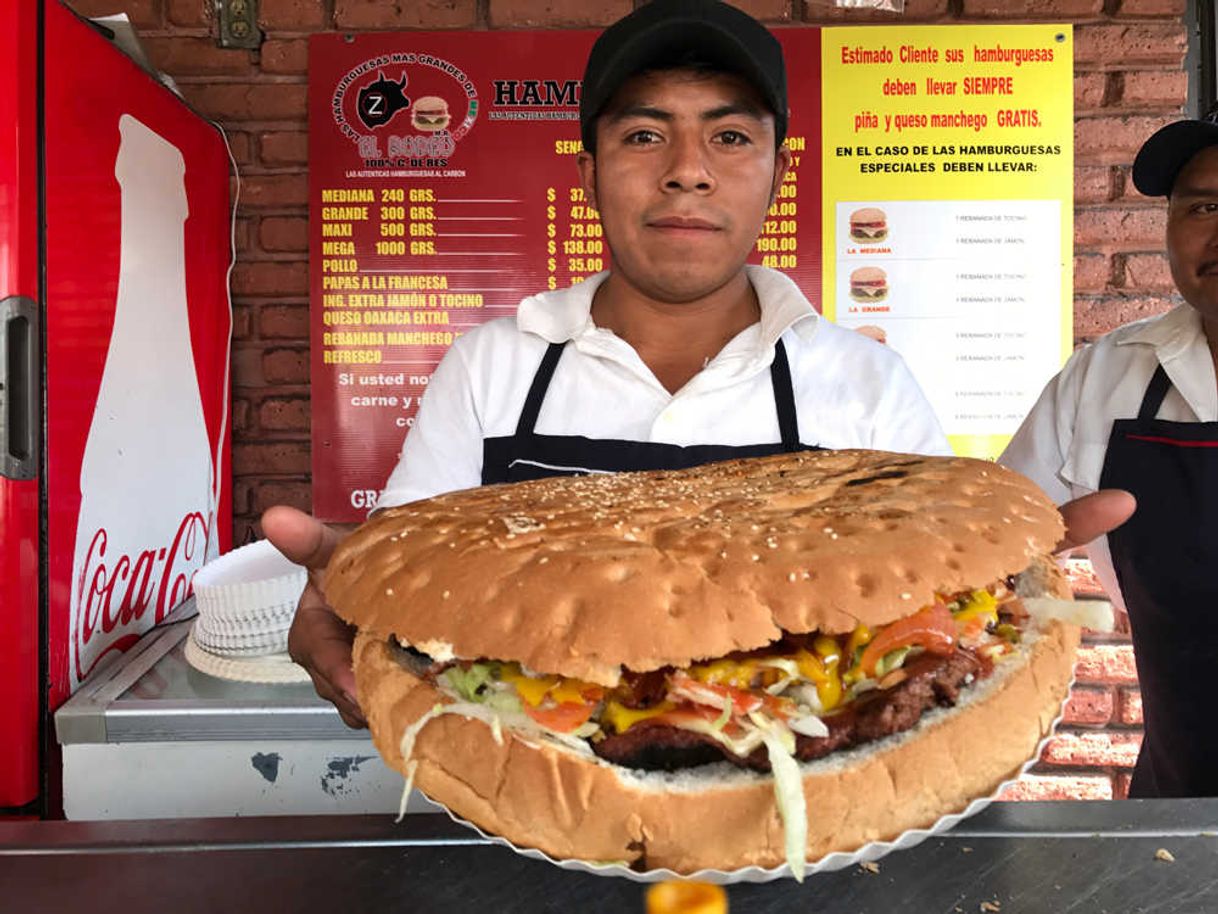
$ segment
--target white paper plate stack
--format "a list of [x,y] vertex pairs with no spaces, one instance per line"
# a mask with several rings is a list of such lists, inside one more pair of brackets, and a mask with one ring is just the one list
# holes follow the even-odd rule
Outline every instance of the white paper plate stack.
[[186,651],[187,660],[202,671],[225,678],[261,682],[306,681],[308,675],[286,657],[287,636],[300,595],[306,583],[306,570],[289,561],[264,539],[232,551],[204,566],[194,577],[194,590],[199,614],[192,629]]

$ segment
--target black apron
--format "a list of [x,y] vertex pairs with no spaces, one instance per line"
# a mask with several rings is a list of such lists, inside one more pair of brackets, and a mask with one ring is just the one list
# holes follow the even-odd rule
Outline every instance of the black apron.
[[1128,610],[1143,705],[1145,737],[1130,786],[1130,797],[1218,796],[1218,712],[1212,704],[1213,678],[1218,670],[1218,482],[1218,422],[1176,423],[1155,418],[1171,383],[1161,364],[1148,385],[1137,418],[1114,421],[1099,487],[1126,489],[1137,498],[1137,510],[1129,521],[1108,535],[1115,571]]
[[775,355],[770,371],[781,439],[779,443],[734,446],[712,445],[678,445],[573,436],[538,435],[535,431],[536,420],[565,343],[554,343],[549,346],[531,385],[514,435],[484,439],[482,484],[513,482],[563,475],[582,475],[593,473],[686,468],[727,459],[820,449],[800,443],[793,386],[784,347],[780,339],[775,346]]

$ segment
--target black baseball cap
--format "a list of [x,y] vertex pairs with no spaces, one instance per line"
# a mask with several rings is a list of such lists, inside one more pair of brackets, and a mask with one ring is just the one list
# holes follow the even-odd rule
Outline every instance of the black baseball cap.
[[719,0],[653,0],[607,28],[596,41],[590,53],[582,85],[580,105],[581,138],[585,149],[595,152],[595,121],[624,82],[634,75],[647,70],[680,65],[681,59],[695,59],[738,74],[752,83],[775,116],[776,142],[781,143],[786,137],[788,112],[785,63],[779,41],[760,23],[742,11]]
[[1218,107],[1214,107],[1203,119],[1178,121],[1161,128],[1144,143],[1135,159],[1132,173],[1135,186],[1142,194],[1149,196],[1169,196],[1178,174],[1195,155],[1207,147],[1218,145]]

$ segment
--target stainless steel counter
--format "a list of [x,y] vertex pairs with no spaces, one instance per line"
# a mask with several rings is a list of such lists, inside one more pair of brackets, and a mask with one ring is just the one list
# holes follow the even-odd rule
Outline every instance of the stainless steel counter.
[[360,739],[365,735],[345,727],[333,707],[317,697],[310,683],[262,684],[227,681],[196,670],[186,660],[183,649],[195,611],[193,597],[172,614],[166,623],[150,632],[112,664],[89,679],[54,716],[60,744],[155,742],[167,740],[227,740],[248,738],[331,739]]
[[[534,912],[642,912],[644,887],[626,880],[570,873],[490,844],[438,814],[409,816],[398,826],[387,815],[85,823],[52,822],[0,823],[0,894],[5,911],[222,911],[232,914],[273,911]],[[1002,914],[1132,914],[1136,911],[1187,914],[1218,911],[1218,800],[996,804],[952,833],[882,859],[875,874],[859,868],[815,876],[802,886],[789,881],[729,888],[731,914],[804,911],[874,914],[993,911]],[[1159,850],[1169,851],[1175,862],[1156,858]]]
[[[260,684],[226,681],[195,670],[185,659],[184,646],[195,610],[191,599],[167,620],[94,676],[55,713],[56,734],[62,747],[64,811],[68,819],[115,819],[294,814],[390,813],[399,807],[402,777],[381,763],[366,730],[350,730],[342,722],[333,706],[317,697],[310,683]],[[416,794],[410,809],[434,809]]]

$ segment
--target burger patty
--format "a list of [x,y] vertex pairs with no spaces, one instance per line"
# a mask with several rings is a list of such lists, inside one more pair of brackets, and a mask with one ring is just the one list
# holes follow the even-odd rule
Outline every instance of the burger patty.
[[[953,706],[958,699],[960,688],[972,677],[987,675],[989,666],[968,649],[959,647],[949,656],[922,654],[905,665],[906,679],[891,688],[867,693],[839,712],[822,718],[830,734],[825,737],[812,737],[796,734],[796,756],[801,762],[820,758],[834,751],[867,743],[913,727],[925,712],[937,706]],[[649,770],[673,770],[722,760],[763,773],[771,770],[766,748],[760,747],[744,758],[734,755],[711,736],[645,720],[624,731],[591,743],[593,751],[604,760],[626,767]]]

